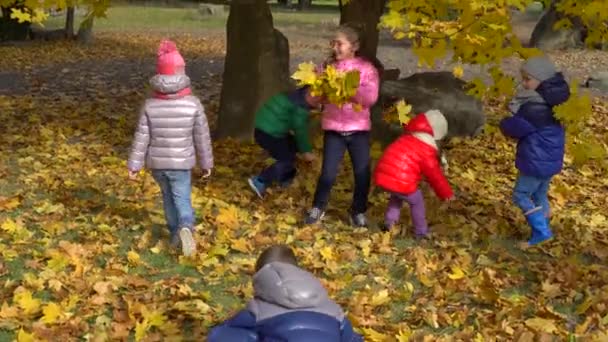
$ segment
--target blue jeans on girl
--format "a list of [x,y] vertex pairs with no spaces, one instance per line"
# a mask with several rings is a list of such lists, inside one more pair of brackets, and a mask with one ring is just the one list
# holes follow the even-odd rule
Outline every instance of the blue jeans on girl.
[[194,221],[194,213],[191,201],[191,170],[158,170],[152,170],[153,177],[160,187],[162,193],[165,218],[172,237],[177,233],[178,229],[186,227],[193,231]]
[[321,174],[318,181],[314,197],[313,206],[322,210],[326,208],[333,185],[346,150],[348,150],[352,163],[355,182],[354,187],[353,201],[351,207],[351,214],[355,215],[363,213],[367,210],[371,176],[370,163],[370,135],[368,131],[362,131],[347,133],[343,133],[332,131],[325,131],[324,138],[323,161]]

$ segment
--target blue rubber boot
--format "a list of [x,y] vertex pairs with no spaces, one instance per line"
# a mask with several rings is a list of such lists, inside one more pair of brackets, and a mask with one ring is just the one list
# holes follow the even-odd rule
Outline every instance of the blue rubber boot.
[[528,243],[531,246],[539,244],[552,238],[553,236],[552,232],[548,224],[548,221],[544,214],[540,211],[537,211],[526,216],[527,221],[531,227],[532,235]]

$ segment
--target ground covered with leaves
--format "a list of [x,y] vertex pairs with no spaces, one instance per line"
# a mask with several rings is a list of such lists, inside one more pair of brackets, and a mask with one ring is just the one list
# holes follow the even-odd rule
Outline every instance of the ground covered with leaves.
[[[303,166],[295,184],[287,190],[273,190],[263,202],[255,198],[245,180],[269,162],[262,151],[252,144],[218,141],[213,144],[217,167],[209,180],[194,182],[193,199],[199,222],[196,235],[198,254],[187,260],[168,247],[158,188],[148,173],[135,182],[127,180],[125,161],[139,106],[146,93],[145,80],[153,71],[153,56],[159,37],[147,36],[125,39],[124,35],[104,34],[93,47],[43,44],[24,48],[0,47],[0,69],[21,73],[30,86],[0,99],[0,340],[47,341],[84,339],[92,341],[120,340],[171,341],[203,339],[208,328],[240,309],[252,294],[250,281],[254,260],[263,248],[275,242],[292,244],[304,267],[318,275],[367,341],[433,341],[550,340],[604,341],[608,339],[608,222],[605,198],[608,188],[607,169],[593,163],[576,169],[568,156],[565,171],[554,179],[551,195],[555,240],[525,251],[517,246],[530,233],[520,213],[509,201],[516,172],[513,166],[514,146],[496,131],[497,108],[487,107],[492,116],[485,134],[478,139],[456,142],[449,153],[450,165],[448,176],[459,196],[448,206],[440,204],[428,189],[425,193],[434,238],[420,243],[409,236],[394,236],[378,232],[388,197],[373,190],[369,215],[375,223],[368,229],[353,229],[346,223],[353,176],[346,160],[333,193],[324,225],[304,227],[300,224],[303,211],[309,207],[321,162]],[[209,62],[223,53],[223,46],[212,38],[176,37],[188,60]],[[193,77],[197,94],[201,94],[212,123],[216,115],[219,76],[202,67]],[[595,98],[589,128],[606,142],[608,114],[605,100]],[[373,155],[377,159],[381,149],[374,144]],[[319,151],[322,143],[317,135],[314,143]],[[35,71],[48,68],[47,78]],[[406,209],[402,221],[409,223]]]

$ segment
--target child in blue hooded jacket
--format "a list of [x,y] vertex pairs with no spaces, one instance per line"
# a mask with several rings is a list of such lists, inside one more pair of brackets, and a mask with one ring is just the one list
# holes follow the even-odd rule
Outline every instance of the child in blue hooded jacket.
[[341,307],[328,297],[326,290],[314,275],[298,267],[295,255],[289,247],[282,245],[274,245],[264,251],[256,261],[256,272],[253,278],[254,296],[245,309],[220,325],[212,328],[208,336],[207,342],[273,342],[277,341],[294,342],[363,342],[362,337],[354,332]]
[[519,172],[513,194],[513,201],[522,211],[532,229],[532,235],[527,244],[534,245],[550,239],[553,235],[549,225],[551,212],[547,193],[552,177],[560,173],[562,169],[565,149],[565,130],[558,120],[554,116],[553,107],[566,102],[570,95],[569,87],[562,74],[557,71],[553,63],[545,56],[536,56],[525,61],[521,68],[523,89],[516,95],[509,105],[510,110],[514,115],[504,119],[500,123],[500,128],[504,135],[517,140],[517,148],[515,164]]

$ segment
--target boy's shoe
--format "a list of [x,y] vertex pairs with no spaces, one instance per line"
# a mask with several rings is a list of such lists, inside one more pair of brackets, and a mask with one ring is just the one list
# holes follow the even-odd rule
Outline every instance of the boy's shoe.
[[358,214],[354,214],[350,216],[350,224],[355,227],[367,227],[368,225],[367,219],[364,213],[360,213]]
[[305,224],[312,224],[316,223],[321,220],[324,216],[325,214],[326,213],[319,208],[315,207],[311,208],[306,214],[304,221]]
[[542,212],[538,211],[528,215],[526,218],[530,226],[532,231],[532,235],[528,243],[529,246],[537,245],[552,238],[553,236],[552,232],[547,222],[547,218],[543,214]]
[[192,231],[188,227],[184,227],[180,229],[179,234],[180,240],[181,242],[182,252],[184,256],[190,256],[194,254],[196,250],[196,245],[192,235]]
[[170,247],[173,248],[177,249],[180,248],[181,244],[181,239],[179,234],[171,234]]
[[248,183],[252,189],[258,196],[259,198],[263,198],[264,194],[265,194],[266,186],[259,178],[259,177],[255,176],[248,179]]

